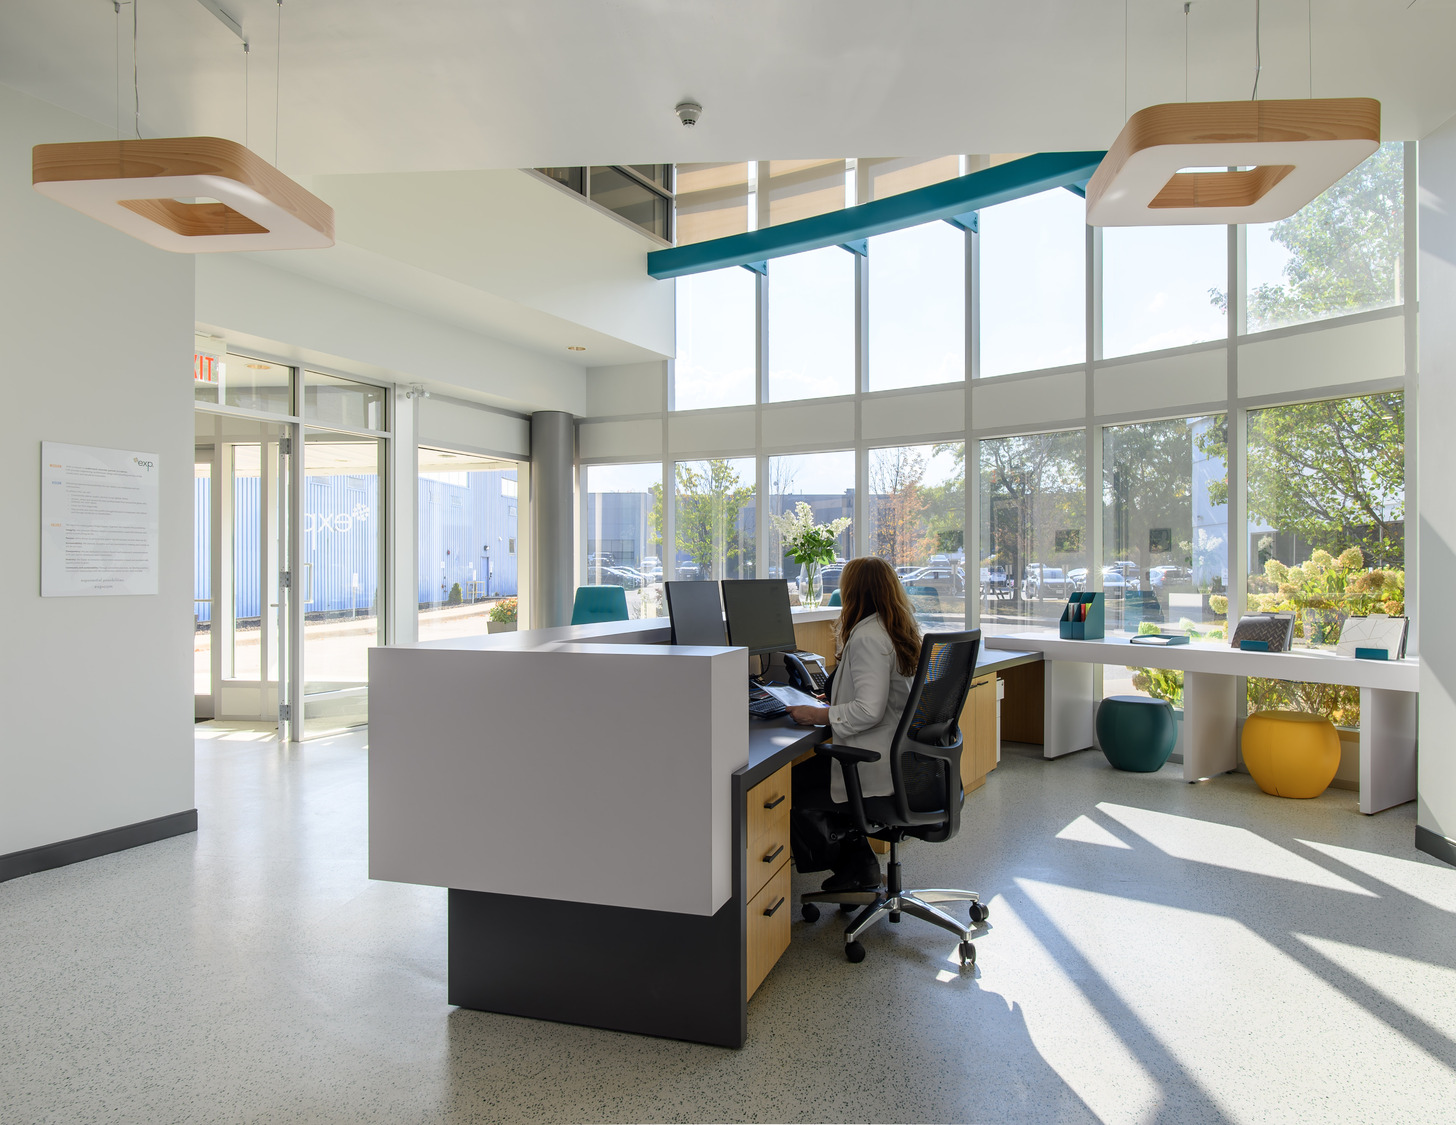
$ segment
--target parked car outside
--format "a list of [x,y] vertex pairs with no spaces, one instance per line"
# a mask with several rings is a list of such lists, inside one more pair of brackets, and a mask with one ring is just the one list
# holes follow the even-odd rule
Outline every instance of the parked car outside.
[[1156,589],[1179,585],[1191,585],[1192,579],[1192,571],[1185,567],[1169,565],[1151,568],[1148,573],[1151,586]]
[[[641,575],[626,567],[609,567],[603,566],[600,570],[600,576],[599,585],[615,585],[631,590],[639,589],[643,584]],[[596,568],[592,568],[591,577],[596,577]]]
[[660,581],[663,576],[663,566],[660,558],[656,556],[644,556],[641,562],[640,571],[649,581]]
[[907,586],[933,587],[941,597],[959,597],[964,595],[964,583],[963,572],[958,573],[957,568],[945,564],[923,567],[913,574],[902,578],[903,584]]
[[676,575],[679,580],[698,580],[701,576],[701,569],[697,564],[690,562],[677,564]]
[[1024,568],[1022,582],[1022,600],[1036,600],[1048,598],[1059,600],[1067,597],[1073,591],[1073,584],[1069,576],[1060,568],[1048,567],[1041,564],[1029,564]]
[[[1129,584],[1123,572],[1115,564],[1102,568],[1102,589],[1108,599],[1121,598]],[[1067,572],[1067,580],[1071,592],[1085,592],[1089,589],[1087,568],[1073,568]],[[1132,584],[1135,588],[1138,580],[1134,579]],[[1133,566],[1135,575],[1137,569]]]

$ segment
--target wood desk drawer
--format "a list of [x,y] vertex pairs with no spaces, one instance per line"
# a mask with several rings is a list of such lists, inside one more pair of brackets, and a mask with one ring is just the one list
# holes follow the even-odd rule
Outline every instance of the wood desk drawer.
[[790,858],[790,827],[787,810],[790,804],[786,801],[775,812],[782,812],[782,816],[776,816],[766,831],[750,841],[746,854],[746,894],[750,899],[759,892],[768,881]]
[[751,997],[790,943],[792,910],[790,868],[785,861],[761,890],[749,901],[746,920],[747,940],[747,995]]
[[773,831],[776,822],[780,820],[787,826],[788,812],[791,802],[791,765],[786,765],[763,781],[749,789],[746,796],[747,818],[745,837],[751,849],[756,841]]

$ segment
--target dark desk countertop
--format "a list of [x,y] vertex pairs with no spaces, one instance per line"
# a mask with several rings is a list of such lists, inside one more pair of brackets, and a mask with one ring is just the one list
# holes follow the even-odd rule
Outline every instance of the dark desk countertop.
[[[824,728],[801,726],[786,715],[767,720],[750,719],[749,734],[749,759],[743,782],[744,789],[752,787],[821,741]],[[1043,657],[1039,652],[982,649],[978,655],[976,677],[998,672],[1010,667],[1042,661]]]

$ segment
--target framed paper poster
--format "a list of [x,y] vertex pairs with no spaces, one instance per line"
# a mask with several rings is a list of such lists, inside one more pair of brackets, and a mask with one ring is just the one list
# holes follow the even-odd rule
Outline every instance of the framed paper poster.
[[41,596],[152,595],[158,592],[159,540],[158,455],[135,451],[41,442]]

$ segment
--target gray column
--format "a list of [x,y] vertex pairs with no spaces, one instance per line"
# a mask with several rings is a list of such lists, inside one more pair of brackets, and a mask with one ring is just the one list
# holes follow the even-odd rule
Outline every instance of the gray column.
[[543,628],[570,624],[573,603],[575,563],[574,512],[576,459],[574,415],[558,411],[538,411],[531,416],[531,487],[530,510],[532,544],[531,575],[530,627]]

